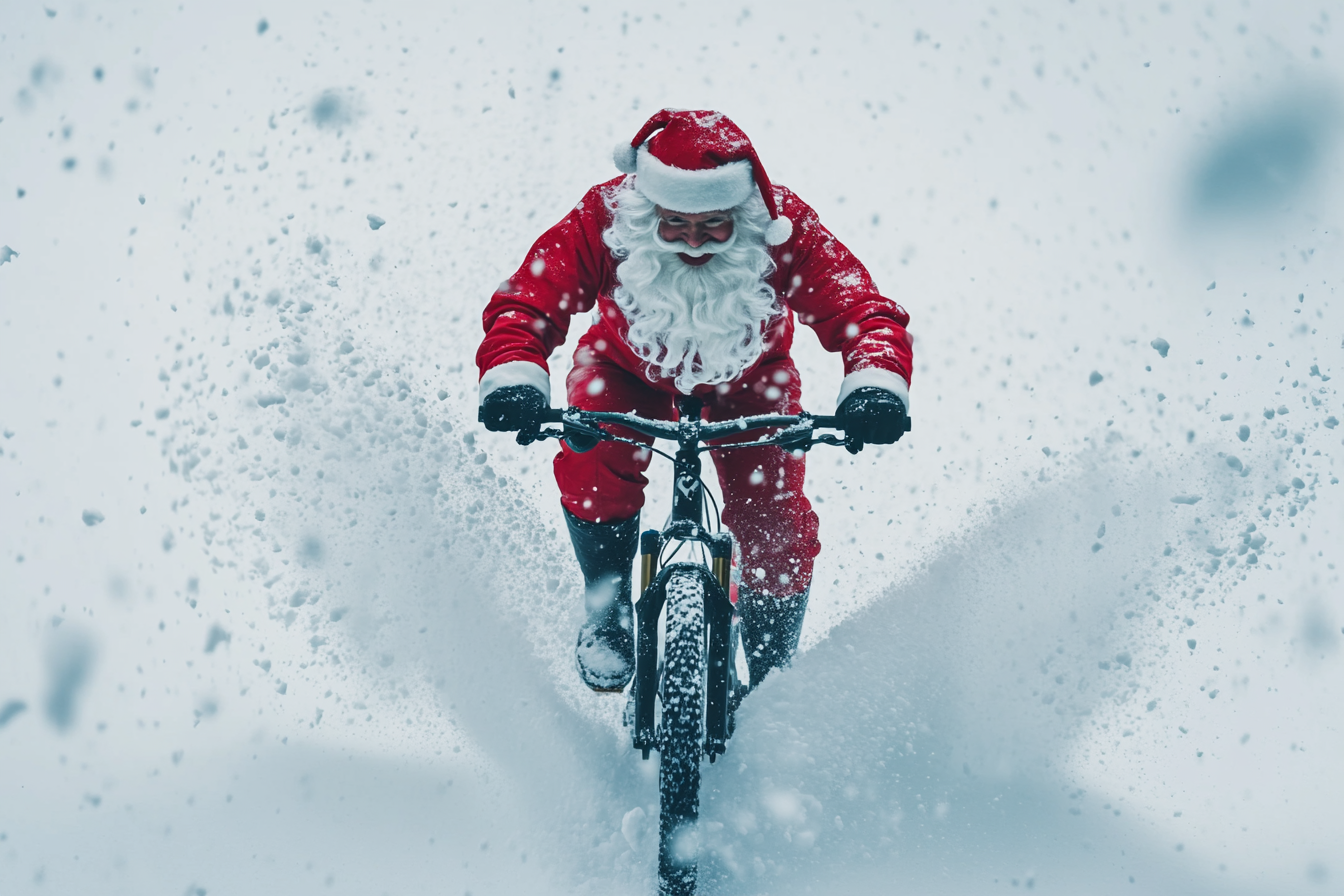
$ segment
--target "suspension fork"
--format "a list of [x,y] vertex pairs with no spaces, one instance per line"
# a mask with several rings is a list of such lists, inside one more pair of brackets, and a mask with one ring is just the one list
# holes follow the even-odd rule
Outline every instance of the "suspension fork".
[[711,536],[710,547],[712,562],[712,574],[718,588],[705,588],[705,617],[707,628],[707,670],[705,716],[705,749],[711,763],[724,752],[729,734],[728,727],[732,655],[731,642],[733,607],[729,597],[731,562],[733,544],[731,535],[726,532]]

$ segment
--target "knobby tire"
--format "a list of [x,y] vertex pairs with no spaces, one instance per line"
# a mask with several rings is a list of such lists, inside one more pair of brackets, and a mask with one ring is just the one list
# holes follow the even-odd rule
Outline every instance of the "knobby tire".
[[659,896],[691,896],[696,888],[698,841],[697,826],[703,730],[703,703],[705,691],[705,631],[703,581],[695,574],[671,575],[666,586],[666,615],[663,674],[660,688],[662,709],[659,743],[660,820],[659,825]]

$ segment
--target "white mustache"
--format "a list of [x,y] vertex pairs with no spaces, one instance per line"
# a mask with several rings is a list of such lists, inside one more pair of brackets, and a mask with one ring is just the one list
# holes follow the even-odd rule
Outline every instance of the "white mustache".
[[697,248],[692,247],[687,243],[681,240],[670,242],[663,239],[655,230],[651,235],[656,245],[665,251],[683,254],[693,258],[722,253],[732,248],[737,238],[737,229],[733,230],[728,239],[720,242],[708,241]]

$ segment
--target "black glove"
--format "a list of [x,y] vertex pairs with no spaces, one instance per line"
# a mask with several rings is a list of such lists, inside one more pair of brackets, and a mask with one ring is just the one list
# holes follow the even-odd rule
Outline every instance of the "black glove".
[[877,387],[862,387],[855,390],[848,395],[836,413],[848,437],[860,446],[865,443],[878,444],[890,444],[895,442],[906,432],[910,431],[910,422],[902,399],[893,393]]
[[546,399],[537,388],[527,385],[513,385],[499,388],[489,393],[481,402],[478,413],[478,421],[484,424],[488,430],[498,432],[531,430],[540,426],[542,413],[547,407]]

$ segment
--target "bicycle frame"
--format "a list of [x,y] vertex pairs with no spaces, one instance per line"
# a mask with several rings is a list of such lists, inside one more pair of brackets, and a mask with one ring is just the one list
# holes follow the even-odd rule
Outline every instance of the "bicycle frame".
[[[704,521],[705,494],[700,456],[703,452],[773,445],[806,452],[814,444],[844,445],[852,451],[858,450],[849,438],[814,434],[815,428],[843,429],[834,416],[795,415],[761,415],[713,423],[702,420],[703,401],[693,396],[682,396],[677,399],[678,421],[651,420],[633,414],[585,411],[575,408],[545,411],[541,423],[563,423],[562,430],[536,428],[520,432],[516,441],[523,445],[549,438],[563,438],[576,452],[589,450],[601,441],[619,441],[650,449],[645,443],[612,434],[602,424],[619,425],[650,437],[677,441],[678,447],[673,459],[673,504],[670,519],[664,530],[646,530],[641,537],[641,597],[636,605],[637,625],[636,668],[633,687],[634,745],[646,760],[656,745],[655,702],[658,686],[658,621],[666,599],[666,582],[676,570],[700,575],[705,595],[708,670],[704,748],[712,763],[725,750],[728,737],[732,657],[731,628],[733,609],[729,596],[733,542],[729,532],[709,532]],[[658,565],[663,546],[672,541],[703,543],[709,549],[712,569],[690,562],[670,563],[660,571]],[[778,429],[772,436],[734,443],[706,444],[764,429]]]

